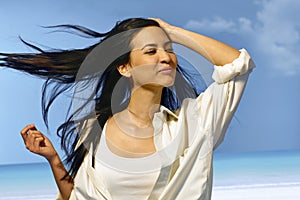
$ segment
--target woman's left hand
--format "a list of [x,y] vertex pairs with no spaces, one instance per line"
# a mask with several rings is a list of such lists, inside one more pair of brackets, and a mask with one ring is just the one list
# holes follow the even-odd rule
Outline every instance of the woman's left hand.
[[159,18],[148,18],[155,21],[159,23],[160,27],[164,29],[168,34],[172,32],[171,31],[176,27],[172,25],[171,25],[168,23]]

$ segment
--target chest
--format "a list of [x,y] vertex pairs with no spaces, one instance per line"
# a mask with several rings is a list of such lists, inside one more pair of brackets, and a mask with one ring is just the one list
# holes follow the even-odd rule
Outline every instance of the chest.
[[153,127],[142,128],[121,126],[117,124],[113,121],[109,121],[107,124],[105,137],[107,146],[111,152],[117,155],[122,157],[135,158],[144,157],[153,154],[156,150],[154,143],[153,134]]

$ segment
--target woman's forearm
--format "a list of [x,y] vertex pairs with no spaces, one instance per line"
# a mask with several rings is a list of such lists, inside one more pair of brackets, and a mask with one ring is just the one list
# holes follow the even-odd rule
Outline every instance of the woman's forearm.
[[221,66],[231,62],[239,56],[240,52],[236,49],[224,43],[208,37],[197,33],[193,32],[177,27],[172,27],[172,28],[169,32],[169,34],[172,40],[176,43],[178,43],[187,47],[197,52],[207,59],[208,60],[215,65],[219,65]]
[[221,66],[231,62],[239,56],[240,52],[236,49],[224,43],[206,36],[193,32],[184,29],[179,27],[171,26],[169,26],[165,28],[165,29],[173,42],[183,45],[195,51],[200,54],[204,57],[209,61],[215,65]]
[[71,192],[73,189],[74,182],[73,181],[71,177],[66,177],[65,179],[61,179],[67,174],[67,172],[61,160],[58,155],[56,155],[50,160],[48,160],[49,163],[51,167],[55,180],[62,198],[67,200],[68,199],[69,199]]
[[69,181],[71,177],[67,177],[66,179],[62,179],[67,173],[66,169],[65,169],[63,164],[52,144],[50,140],[36,128],[34,124],[30,124],[26,126],[21,130],[21,135],[24,141],[26,148],[31,151],[31,152],[44,157],[49,163],[51,167],[54,177],[60,192],[63,199],[69,199],[71,192],[73,188],[73,181]]

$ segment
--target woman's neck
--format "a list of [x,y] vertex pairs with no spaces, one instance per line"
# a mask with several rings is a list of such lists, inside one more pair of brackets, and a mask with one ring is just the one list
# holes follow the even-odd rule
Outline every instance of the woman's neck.
[[162,88],[160,87],[150,87],[144,86],[133,90],[131,94],[131,96],[129,104],[127,108],[127,110],[139,120],[145,122],[145,124],[151,122],[153,118],[155,112],[157,112],[159,108],[161,99],[162,92]]
[[126,137],[132,137],[136,139],[140,139],[145,140],[153,137],[154,129],[152,125],[152,121],[154,116],[154,113],[158,111],[160,104],[161,96],[162,92],[162,88],[146,87],[144,86],[137,89],[132,90],[131,94],[130,101],[127,108],[121,112],[115,114],[113,119],[113,123],[115,123],[117,128],[121,133],[126,135]]

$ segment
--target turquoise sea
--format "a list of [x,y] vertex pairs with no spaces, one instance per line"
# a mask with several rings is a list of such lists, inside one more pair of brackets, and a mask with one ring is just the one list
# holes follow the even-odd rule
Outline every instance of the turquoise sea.
[[215,154],[214,159],[214,189],[237,189],[261,187],[294,186],[300,186],[300,151],[273,151],[269,152],[240,153],[225,153]]
[[[300,151],[277,151],[275,152],[236,153],[215,153],[214,158],[214,190],[231,190],[247,188],[261,188],[282,186],[286,187],[295,186],[300,186]],[[55,199],[57,189],[49,167],[47,163],[36,163],[32,164],[0,165],[0,200],[38,200]]]
[[53,178],[51,170],[47,163],[34,163],[32,164],[27,164],[5,165],[0,165],[0,200],[38,200],[55,199],[57,189]]

